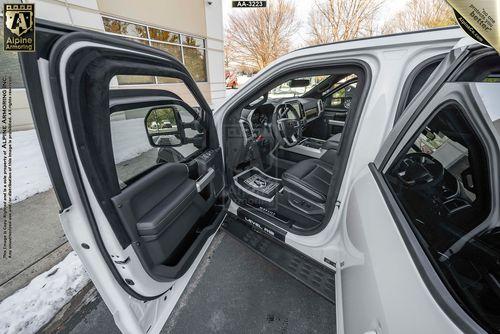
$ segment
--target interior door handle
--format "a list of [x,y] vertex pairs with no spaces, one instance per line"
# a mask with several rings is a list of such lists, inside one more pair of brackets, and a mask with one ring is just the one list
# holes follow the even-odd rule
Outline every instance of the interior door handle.
[[215,175],[213,168],[209,168],[206,174],[202,177],[197,180],[196,184],[196,188],[198,192],[201,192],[213,179]]

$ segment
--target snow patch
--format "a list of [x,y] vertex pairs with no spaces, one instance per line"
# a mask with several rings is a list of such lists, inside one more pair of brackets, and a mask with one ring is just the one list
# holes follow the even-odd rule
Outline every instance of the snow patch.
[[152,148],[149,142],[145,129],[144,118],[134,118],[136,119],[119,120],[111,122],[112,143],[115,161],[116,164],[126,161],[138,156]]
[[44,325],[89,282],[89,278],[77,254],[73,251],[67,255],[65,259],[49,270],[33,279],[28,285],[0,303],[0,332],[8,334],[19,333],[35,333]]
[[[21,201],[35,194],[49,190],[51,188],[51,184],[35,130],[30,130],[26,131],[18,131],[12,133],[12,203]],[[3,189],[3,168],[0,185]],[[3,207],[3,201],[0,201],[0,207]]]

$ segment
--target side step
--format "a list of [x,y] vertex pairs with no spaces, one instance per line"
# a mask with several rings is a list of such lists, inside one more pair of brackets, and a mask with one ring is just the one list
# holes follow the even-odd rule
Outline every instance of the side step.
[[254,226],[231,213],[228,213],[222,226],[228,233],[247,246],[252,250],[283,270],[325,298],[335,304],[335,271],[326,267],[282,242],[276,240],[260,231]]

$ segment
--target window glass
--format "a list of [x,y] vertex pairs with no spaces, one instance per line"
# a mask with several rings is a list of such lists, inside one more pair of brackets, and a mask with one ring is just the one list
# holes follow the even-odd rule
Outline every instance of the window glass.
[[200,49],[187,47],[183,47],[185,65],[188,70],[193,77],[195,81],[199,81],[203,82],[207,81],[206,65],[205,54],[205,49]]
[[321,75],[319,76],[315,76],[295,78],[285,82],[277,86],[270,91],[268,97],[271,98],[276,98],[297,97],[301,96],[313,88],[318,84],[330,76],[326,75]]
[[500,74],[492,74],[483,79],[483,82],[490,83],[500,83]]
[[115,19],[108,18],[103,16],[103,20],[105,31],[108,32],[134,37],[147,38],[147,31],[146,26],[131,23]]
[[187,46],[200,47],[205,47],[205,44],[203,39],[198,38],[190,36],[182,35],[182,44]]
[[[121,189],[125,187],[131,180],[159,164],[182,161],[200,151],[204,147],[201,142],[197,143],[193,139],[204,137],[203,130],[193,125],[194,117],[184,106],[177,105],[164,105],[130,108],[112,113],[110,117],[112,143],[115,165]],[[184,128],[182,132],[190,142],[182,141],[180,127]],[[156,144],[151,145],[150,138]]]
[[497,83],[491,81],[489,82],[485,82],[475,83],[474,85],[481,99],[490,118],[496,130],[498,135],[500,136],[500,110],[498,107],[500,104],[500,93],[499,95],[500,87],[500,81]]
[[[119,34],[128,39],[166,51],[183,63],[196,81],[201,82],[206,82],[207,80],[205,41],[204,39],[191,36],[183,35],[169,31],[138,24],[127,22],[117,19],[102,17],[105,31],[111,33]],[[132,76],[122,75],[118,77],[118,84],[122,85],[178,83],[182,81],[171,78],[155,78],[151,76]],[[175,44],[181,44],[185,46],[176,45]]]
[[180,43],[180,41],[179,34],[167,31],[149,27],[149,34],[151,39],[172,43]]
[[131,75],[130,75],[120,75],[116,76],[119,85],[128,85],[147,84],[154,84],[155,80],[154,76]]
[[155,42],[151,42],[151,46],[160,49],[169,53],[180,61],[182,62],[182,57],[181,48],[180,46],[163,43]]
[[391,189],[407,218],[414,233],[442,279],[457,300],[477,322],[496,333],[500,328],[500,319],[497,312],[500,307],[500,269],[498,265],[500,257],[500,228],[486,226],[479,232],[473,232],[474,229],[484,223],[491,211],[491,194],[488,165],[489,158],[478,135],[457,105],[451,104],[439,111],[412,142],[410,147],[396,161],[385,175]]
[[[327,100],[327,106],[344,110],[345,111],[349,111],[351,108],[352,100],[357,87],[357,83],[355,82],[337,91],[330,96]],[[340,86],[340,84],[335,84],[336,87]]]
[[[24,85],[21,72],[20,70],[20,66],[17,52],[9,51],[4,51],[2,47],[0,50],[0,71],[2,76],[5,75],[11,77],[11,88],[24,88]],[[0,40],[3,40],[4,33],[3,28],[0,31]],[[0,24],[1,22],[3,25],[3,20],[0,20]]]

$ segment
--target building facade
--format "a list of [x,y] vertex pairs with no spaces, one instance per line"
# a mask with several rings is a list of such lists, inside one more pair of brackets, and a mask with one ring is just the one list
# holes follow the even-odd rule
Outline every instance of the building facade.
[[[197,83],[201,91],[209,103],[214,106],[220,104],[225,96],[223,42],[223,17],[221,0],[46,0],[35,0],[35,10],[36,17],[119,36],[167,51],[183,62]],[[16,52],[0,51],[0,70],[2,75],[8,74],[12,77],[13,87],[13,131],[32,129],[33,125],[26,94],[19,69]],[[164,89],[174,92],[191,104],[194,100],[183,83],[176,82],[169,78],[146,76],[118,76],[111,81],[112,88],[145,88]]]

